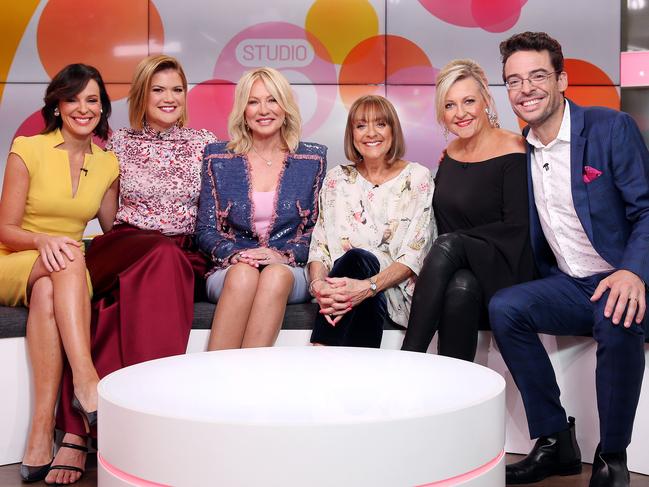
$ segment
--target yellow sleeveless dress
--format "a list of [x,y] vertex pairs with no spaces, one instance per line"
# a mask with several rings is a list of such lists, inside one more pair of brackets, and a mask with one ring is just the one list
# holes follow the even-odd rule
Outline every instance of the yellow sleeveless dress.
[[[86,154],[82,172],[79,179],[77,192],[73,197],[69,161],[67,151],[55,148],[64,141],[59,129],[48,134],[16,138],[10,152],[17,154],[24,162],[28,170],[30,180],[23,220],[21,227],[30,232],[69,237],[80,242],[88,221],[95,218],[104,194],[118,176],[119,172],[118,162],[113,152],[106,152],[92,143],[92,154]],[[9,306],[28,305],[27,290],[28,278],[39,255],[38,250],[13,251],[0,241],[0,304]]]

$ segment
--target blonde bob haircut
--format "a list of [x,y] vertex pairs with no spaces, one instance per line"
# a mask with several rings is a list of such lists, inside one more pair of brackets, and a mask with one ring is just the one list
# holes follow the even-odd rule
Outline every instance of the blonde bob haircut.
[[344,143],[344,147],[345,155],[349,161],[356,163],[360,162],[364,159],[354,144],[354,125],[360,121],[383,121],[392,129],[392,144],[386,155],[386,163],[391,164],[397,161],[403,157],[406,149],[405,142],[401,126],[396,110],[390,101],[381,96],[375,95],[366,95],[357,99],[352,105],[349,111],[345,130]]
[[[173,57],[165,55],[156,55],[145,58],[137,65],[129,92],[128,97],[128,103],[129,121],[132,128],[142,130],[146,116],[146,108],[151,85],[152,77],[158,72],[170,69],[176,71],[179,75],[182,81],[185,97],[187,93],[187,80],[184,72],[178,60]],[[177,123],[181,127],[188,122],[186,102],[183,111]]]
[[444,125],[444,118],[446,97],[452,85],[458,81],[469,78],[473,79],[477,82],[480,93],[486,104],[490,115],[495,119],[497,115],[494,101],[488,89],[488,82],[484,71],[480,65],[471,59],[458,59],[450,62],[438,73],[436,84],[436,93],[435,97],[436,115],[437,120],[440,125]]
[[298,106],[295,101],[291,87],[287,79],[278,71],[269,67],[261,67],[245,73],[237,84],[235,90],[233,107],[228,119],[228,130],[230,138],[227,148],[231,151],[238,154],[247,154],[253,146],[252,133],[246,122],[245,113],[252,86],[256,81],[261,80],[272,97],[274,97],[278,104],[285,111],[285,119],[280,129],[280,138],[285,149],[293,153],[298,145],[300,139],[302,122]]

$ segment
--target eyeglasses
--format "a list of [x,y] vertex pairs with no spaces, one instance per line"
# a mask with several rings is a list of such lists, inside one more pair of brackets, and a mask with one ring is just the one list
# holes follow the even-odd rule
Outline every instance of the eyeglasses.
[[562,71],[557,71],[548,73],[544,72],[539,72],[534,74],[527,78],[522,78],[514,76],[511,77],[505,81],[505,85],[508,90],[512,91],[522,89],[524,81],[528,81],[530,85],[535,86],[543,84],[550,77],[561,72]]

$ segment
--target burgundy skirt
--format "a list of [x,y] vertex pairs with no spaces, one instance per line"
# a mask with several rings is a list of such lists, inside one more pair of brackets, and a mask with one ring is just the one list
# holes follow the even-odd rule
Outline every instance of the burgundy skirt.
[[[91,348],[94,363],[100,378],[123,367],[154,359],[185,353],[192,324],[194,298],[203,297],[205,286],[204,279],[209,263],[194,245],[191,236],[165,236],[156,231],[143,230],[127,225],[118,225],[109,232],[94,239],[85,259],[93,285],[91,333]],[[83,436],[85,431],[81,417],[71,406],[73,390],[71,369],[65,366],[60,402],[57,414],[57,429]]]

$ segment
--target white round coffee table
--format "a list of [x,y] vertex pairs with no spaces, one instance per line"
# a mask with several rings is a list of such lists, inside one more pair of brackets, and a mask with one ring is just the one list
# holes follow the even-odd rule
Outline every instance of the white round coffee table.
[[192,354],[157,360],[122,369],[104,378],[99,386],[99,485],[105,487],[133,485],[214,486],[373,486],[504,486],[504,449],[505,383],[500,375],[482,366],[434,355],[385,350],[318,347],[235,350]]

